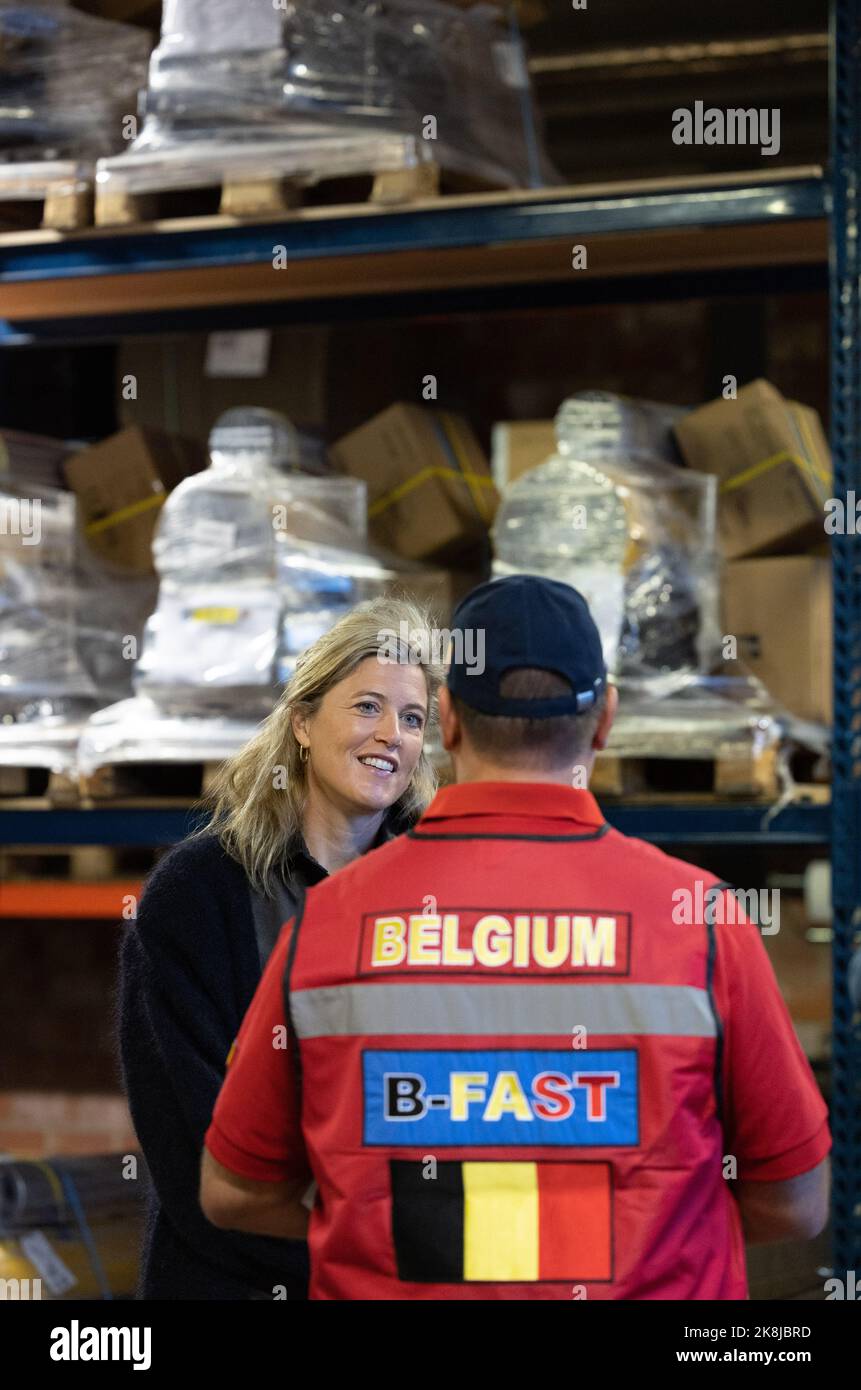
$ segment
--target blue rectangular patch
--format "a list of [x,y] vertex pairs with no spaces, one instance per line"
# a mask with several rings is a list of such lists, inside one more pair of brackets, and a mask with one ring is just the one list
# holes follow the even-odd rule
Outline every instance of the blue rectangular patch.
[[364,1144],[400,1147],[440,1146],[633,1146],[639,1143],[638,1088],[638,1053],[634,1050],[488,1050],[366,1050],[363,1054]]

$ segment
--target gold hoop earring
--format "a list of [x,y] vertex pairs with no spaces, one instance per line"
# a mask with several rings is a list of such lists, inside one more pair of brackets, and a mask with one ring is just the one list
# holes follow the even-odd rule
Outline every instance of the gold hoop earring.
[[299,758],[302,763],[307,763],[310,755],[310,751],[308,747],[300,744],[299,747]]

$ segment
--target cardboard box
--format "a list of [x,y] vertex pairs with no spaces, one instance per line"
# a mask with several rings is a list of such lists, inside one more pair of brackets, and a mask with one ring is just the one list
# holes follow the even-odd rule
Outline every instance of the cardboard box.
[[815,410],[786,400],[766,381],[760,379],[740,389],[736,400],[717,400],[687,414],[674,428],[684,459],[691,468],[716,475],[719,480],[718,526],[722,552],[728,560],[750,555],[800,551],[823,537],[824,504],[832,491],[831,461],[827,441]]
[[429,610],[432,620],[444,627],[448,626],[454,609],[466,594],[490,577],[487,572],[432,569],[426,569],[414,573],[402,572],[386,588],[387,594],[411,599]]
[[365,480],[369,490],[369,528],[372,541],[410,559],[466,568],[481,563],[480,553],[488,547],[488,534],[499,500],[485,456],[467,422],[460,416],[407,404],[395,404],[338,441],[330,452],[338,468]]
[[497,487],[501,489],[527,471],[545,462],[556,452],[557,447],[554,420],[532,420],[531,421],[501,422],[494,424],[492,432],[492,474]]
[[722,588],[723,632],[737,636],[739,660],[754,674],[759,677],[776,700],[799,718],[830,724],[832,719],[832,588],[830,560],[810,555],[738,560],[725,566]]
[[162,504],[170,490],[185,477],[206,466],[206,452],[198,443],[134,425],[84,450],[65,462],[64,469],[68,484],[77,495],[84,534],[94,552],[123,571],[140,574],[153,574],[152,537]]

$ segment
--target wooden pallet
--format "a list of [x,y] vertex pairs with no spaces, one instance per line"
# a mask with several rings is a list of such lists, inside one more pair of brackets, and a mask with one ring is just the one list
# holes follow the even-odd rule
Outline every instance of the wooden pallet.
[[92,174],[70,161],[0,165],[0,232],[30,230],[37,228],[61,231],[72,231],[93,225],[94,191]]
[[149,805],[190,804],[209,791],[212,781],[221,764],[216,762],[163,763],[133,763],[103,766],[92,773],[79,777],[79,789],[82,802],[125,802],[145,803]]
[[653,800],[658,799],[678,800],[702,796],[774,800],[779,793],[778,750],[773,746],[759,751],[751,750],[700,758],[622,757],[606,754],[597,755],[589,788],[598,796]]
[[264,219],[306,206],[366,203],[381,207],[406,205],[440,196],[441,171],[435,163],[424,163],[415,167],[360,175],[325,178],[314,184],[288,177],[252,175],[244,177],[234,170],[219,177],[215,172],[210,186],[183,189],[174,187],[139,192],[99,185],[96,192],[95,221],[97,226],[116,226],[214,213],[235,218]]
[[[603,754],[597,755],[588,787],[596,796],[648,802],[737,798],[752,800],[775,801],[779,792],[777,748],[772,748],[755,755],[707,758],[625,757]],[[451,762],[446,758],[434,763],[441,787],[454,781]],[[822,785],[802,788],[806,799],[825,801],[830,797],[830,786]]]
[[0,766],[0,806],[10,799],[37,798],[49,804],[71,804],[78,800],[79,792],[77,778],[71,775],[56,773],[44,767],[28,767]]
[[47,881],[99,882],[121,878],[126,871],[127,852],[117,847],[107,846],[26,845],[5,847],[0,851],[0,883]]

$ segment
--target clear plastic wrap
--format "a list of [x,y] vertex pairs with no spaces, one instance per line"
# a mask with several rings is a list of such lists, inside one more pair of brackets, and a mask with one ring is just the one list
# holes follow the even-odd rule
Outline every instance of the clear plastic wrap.
[[543,464],[526,472],[505,490],[492,532],[495,552],[494,576],[526,571],[564,580],[580,590],[588,600],[600,631],[608,668],[626,684],[661,693],[685,685],[691,673],[708,673],[718,653],[718,565],[715,524],[715,479],[669,463],[661,454],[662,441],[667,439],[672,409],[596,395],[563,404],[556,419],[558,452]]
[[783,718],[760,682],[739,675],[692,678],[687,686],[666,694],[629,691],[621,695],[619,708],[606,749],[609,755],[665,758],[726,758],[754,756],[779,742],[783,731]]
[[147,34],[140,28],[92,17],[55,0],[21,0],[17,3],[0,2],[0,162],[5,178],[16,174],[5,165],[82,158],[92,160],[123,148],[122,116],[135,112],[138,93],[145,80],[151,43]]
[[[195,601],[195,595],[168,584],[168,603],[154,612],[135,683],[140,694],[94,713],[83,728],[78,747],[78,767],[86,776],[102,766],[144,762],[218,762],[236,752],[255,733],[256,723],[271,707],[296,666],[296,659],[361,600],[391,594],[428,594],[446,577],[441,571],[429,570],[355,539],[355,549],[340,549],[292,538],[284,566],[278,567],[280,582],[257,589],[233,582],[222,588],[207,586],[197,619],[176,606]],[[257,664],[241,644],[242,607],[255,591],[262,603],[276,602],[265,638],[255,648]],[[193,649],[189,627],[209,619],[211,627]],[[204,659],[210,662],[210,680],[204,680]]]
[[0,427],[0,484],[7,478],[15,478],[19,486],[63,488],[62,465],[81,445],[72,442]]
[[246,709],[254,702],[267,709],[275,683],[281,604],[275,584],[232,583],[220,584],[212,582],[196,587],[189,584],[162,586],[157,607],[147,626],[143,651],[136,668],[135,689],[156,695],[166,702],[183,700],[185,695],[196,707],[210,699],[216,705],[225,697]]
[[[83,710],[116,700],[129,692],[137,641],[155,600],[156,586],[152,579],[116,575],[89,549],[79,527],[74,494],[46,487],[18,487],[14,478],[5,478],[0,485],[0,716],[0,738],[34,740],[37,725],[49,720],[48,750],[63,720],[79,721]],[[12,737],[10,730],[16,724],[30,727]]]
[[204,580],[275,578],[286,561],[287,537],[293,534],[310,539],[365,537],[367,524],[367,489],[363,481],[339,476],[316,476],[288,469],[299,458],[296,432],[285,418],[262,408],[228,410],[216,423],[210,435],[210,467],[185,479],[173,490],[162,509],[153,544],[154,565],[162,581],[199,583]]
[[78,766],[82,775],[89,776],[100,767],[110,764],[220,761],[232,755],[253,737],[258,727],[257,720],[230,716],[187,713],[172,715],[146,696],[136,696],[95,712],[82,731],[77,751]]
[[583,460],[626,459],[636,461],[653,460],[674,463],[681,463],[672,429],[687,411],[683,408],[624,396],[609,392],[593,390],[577,393],[562,403],[555,420],[559,454]]
[[351,605],[366,596],[360,571],[367,561],[354,562],[353,550],[364,542],[367,512],[366,485],[359,480],[338,476],[314,476],[288,469],[298,458],[296,432],[286,419],[274,412],[253,408],[230,410],[217,421],[210,437],[211,466],[179,483],[163,506],[153,544],[154,563],[162,581],[157,608],[147,625],[143,651],[135,673],[135,689],[158,700],[167,709],[208,708],[263,712],[270,706],[292,658]]
[[271,0],[245,0],[240,10],[232,0],[180,0],[164,7],[161,40],[151,59],[148,87],[142,99],[143,130],[127,156],[103,163],[98,174],[104,186],[136,192],[152,187],[212,182],[213,172],[254,169],[313,182],[315,178],[412,166],[431,158],[448,169],[507,186],[532,186],[556,180],[536,134],[525,53],[519,35],[504,25],[500,11],[487,4],[465,8],[432,0],[287,0],[275,7]]
[[14,704],[12,708],[0,701],[0,766],[19,768],[44,768],[73,780],[77,771],[78,744],[95,705],[91,699],[81,700],[54,698]]
[[76,645],[75,604],[71,583],[74,567],[75,537],[75,501],[73,495],[45,488],[39,497],[29,496],[9,478],[0,489],[0,647],[0,696],[5,706],[46,696],[94,696],[94,685],[80,661]]

